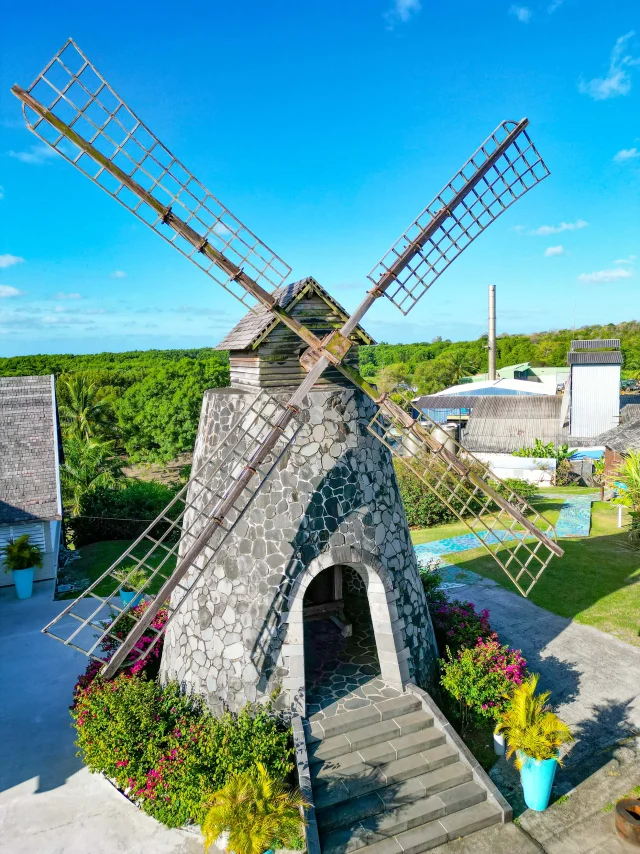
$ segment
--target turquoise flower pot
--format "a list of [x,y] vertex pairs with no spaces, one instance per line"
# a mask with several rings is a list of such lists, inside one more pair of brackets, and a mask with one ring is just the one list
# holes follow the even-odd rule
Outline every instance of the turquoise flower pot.
[[537,811],[544,811],[548,806],[557,765],[557,760],[553,758],[544,760],[536,760],[518,750],[518,757],[522,762],[521,779],[525,804],[531,809]]
[[19,599],[27,599],[31,597],[33,584],[34,572],[34,567],[17,570],[12,570],[12,574],[18,600]]
[[135,591],[131,591],[121,590],[119,595],[123,609],[129,605],[133,608],[140,604],[144,597],[144,595]]

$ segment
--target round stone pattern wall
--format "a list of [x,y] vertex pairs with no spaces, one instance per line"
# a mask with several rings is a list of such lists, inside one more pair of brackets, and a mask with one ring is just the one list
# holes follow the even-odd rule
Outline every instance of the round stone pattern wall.
[[[389,451],[365,428],[375,413],[375,405],[357,389],[327,389],[310,393],[300,414],[302,427],[259,494],[232,531],[223,547],[211,558],[197,584],[167,630],[161,665],[162,680],[177,680],[190,690],[204,695],[212,710],[241,708],[245,703],[275,698],[277,708],[304,710],[304,655],[301,619],[302,597],[311,575],[332,564],[353,565],[367,582],[379,658],[386,678],[400,686],[409,681],[426,686],[432,681],[437,654],[433,631]],[[219,444],[233,436],[233,428],[256,397],[256,391],[233,388],[205,392],[194,456],[194,472]],[[286,402],[290,392],[281,390],[273,396]],[[223,468],[217,477],[225,485]]]

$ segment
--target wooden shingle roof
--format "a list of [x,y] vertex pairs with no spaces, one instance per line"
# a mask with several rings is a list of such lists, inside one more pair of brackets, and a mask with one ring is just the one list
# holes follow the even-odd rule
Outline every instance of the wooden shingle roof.
[[36,519],[48,520],[61,518],[61,510],[58,463],[58,435],[53,376],[23,376],[19,377],[0,377],[0,523],[25,522]]
[[[246,350],[253,349],[280,321],[278,317],[262,306],[258,306],[254,311],[249,311],[214,349],[219,350]],[[273,292],[278,300],[278,304],[281,308],[286,309],[291,306],[299,299],[303,298],[305,294],[312,290],[318,294],[346,319],[349,315],[342,306],[310,276],[299,281],[282,286]],[[357,326],[354,333],[360,340],[361,344],[372,344],[376,343],[361,326]]]

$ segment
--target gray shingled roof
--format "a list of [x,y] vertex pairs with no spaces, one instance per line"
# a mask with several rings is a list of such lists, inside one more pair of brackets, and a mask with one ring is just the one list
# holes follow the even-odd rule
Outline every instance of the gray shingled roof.
[[573,352],[568,353],[566,362],[570,365],[591,365],[622,364],[623,360],[621,351],[583,351]]
[[[278,318],[262,306],[258,306],[254,311],[249,311],[214,349],[219,350],[241,350],[250,349],[257,340],[264,334],[268,332],[280,322]],[[325,290],[311,277],[306,278],[277,288],[273,293],[277,297],[279,306],[284,309],[298,296],[305,287],[311,286],[331,303],[343,315],[348,316],[348,312]],[[356,330],[365,344],[372,344],[376,343],[361,326],[357,326]]]
[[625,421],[618,426],[598,436],[595,440],[596,444],[606,446],[619,453],[626,453],[631,450],[640,450],[640,417],[634,419]]
[[37,519],[60,519],[57,421],[53,376],[27,376],[23,377],[0,377],[0,523],[19,522]]
[[470,417],[463,438],[463,443],[470,451],[485,452],[509,453],[522,447],[533,445],[536,438],[544,442],[564,443],[568,441],[568,431],[560,425],[562,397],[554,395],[538,395],[532,396],[504,395],[502,396],[480,396],[475,399]]

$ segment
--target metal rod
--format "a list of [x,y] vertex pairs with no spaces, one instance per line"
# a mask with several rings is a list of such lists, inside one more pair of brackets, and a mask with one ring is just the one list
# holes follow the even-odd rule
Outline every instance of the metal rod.
[[495,285],[489,285],[488,294],[488,380],[496,380],[496,290]]

